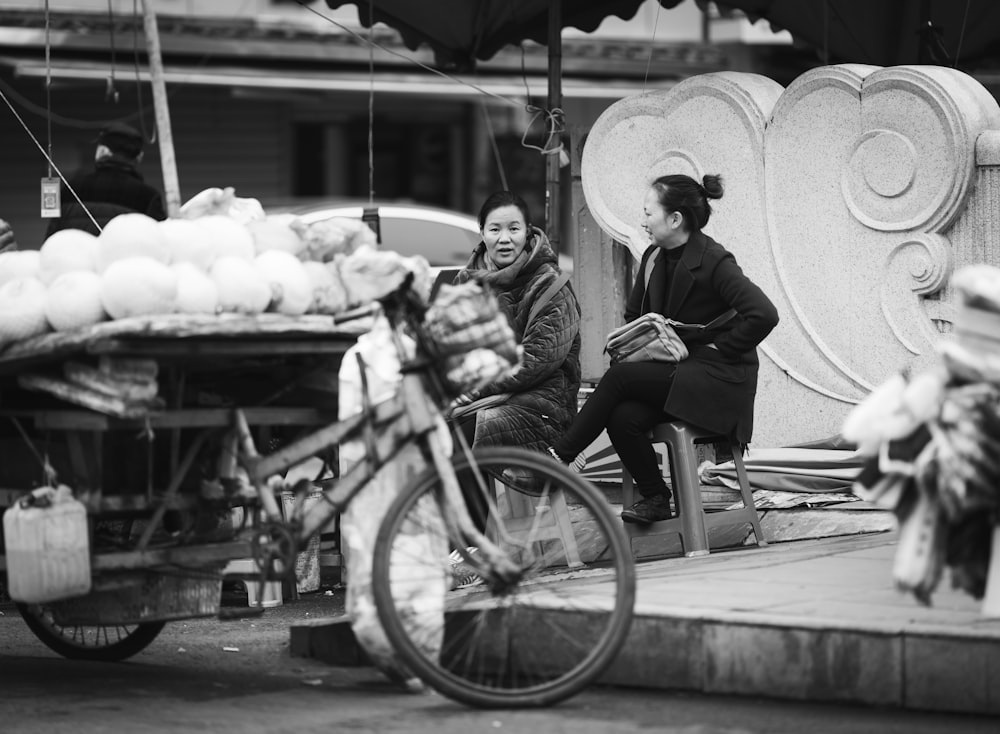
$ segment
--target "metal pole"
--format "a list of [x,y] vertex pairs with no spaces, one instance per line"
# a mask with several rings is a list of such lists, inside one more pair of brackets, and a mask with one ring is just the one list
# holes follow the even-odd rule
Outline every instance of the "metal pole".
[[152,5],[152,0],[143,0],[144,23],[157,129],[158,135],[164,186],[164,197],[168,217],[178,217],[180,208],[180,195],[166,90],[156,17]]
[[[549,4],[548,29],[548,86],[547,109],[551,115],[562,108],[561,81],[561,8],[562,0],[554,0]],[[557,253],[560,249],[560,215],[561,211],[560,198],[560,154],[546,154],[545,226],[548,237],[553,248]],[[561,141],[561,133],[548,142],[550,147],[557,147]],[[561,111],[558,118],[552,120],[562,126],[563,121]]]

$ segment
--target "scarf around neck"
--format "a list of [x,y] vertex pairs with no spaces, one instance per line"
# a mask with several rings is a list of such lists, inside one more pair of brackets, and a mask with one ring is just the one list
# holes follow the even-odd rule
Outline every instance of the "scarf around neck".
[[489,255],[485,243],[481,242],[476,248],[464,270],[462,280],[471,279],[476,279],[495,288],[506,289],[517,279],[526,265],[545,249],[551,249],[546,235],[538,227],[532,226],[529,237],[525,245],[511,264],[504,267],[498,267]]

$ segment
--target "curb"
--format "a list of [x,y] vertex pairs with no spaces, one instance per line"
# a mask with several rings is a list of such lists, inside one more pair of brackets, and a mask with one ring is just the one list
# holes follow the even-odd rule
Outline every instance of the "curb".
[[[598,680],[602,684],[643,689],[696,691],[705,694],[734,694],[801,701],[886,706],[912,710],[1000,716],[1000,620],[983,618],[975,601],[942,583],[931,607],[924,607],[892,589],[890,559],[896,542],[892,535],[880,534],[742,548],[693,559],[671,558],[637,564],[638,596],[630,634],[613,665]],[[314,620],[291,627],[291,655],[316,658],[334,665],[370,664],[351,630],[348,616]],[[543,624],[524,624],[520,643],[558,655]],[[581,613],[559,608],[546,611],[547,623],[571,630],[583,623]]]
[[640,614],[634,618],[629,642],[599,682],[626,687],[699,691],[706,694],[738,694],[816,702],[836,702],[899,707],[907,709],[974,714],[1000,714],[1000,673],[996,661],[1000,659],[1000,640],[960,634],[916,633],[789,624]]
[[[954,713],[1000,715],[1000,691],[996,661],[1000,659],[1000,638],[989,639],[962,634],[916,633],[871,629],[858,629],[705,618],[640,614],[634,618],[628,642],[598,683],[640,689],[697,691],[706,694],[737,694],[803,701],[860,704]],[[297,623],[291,627],[291,656],[316,659],[337,667],[364,667],[373,665],[356,639],[346,616]],[[524,643],[534,645],[542,641],[527,639]]]

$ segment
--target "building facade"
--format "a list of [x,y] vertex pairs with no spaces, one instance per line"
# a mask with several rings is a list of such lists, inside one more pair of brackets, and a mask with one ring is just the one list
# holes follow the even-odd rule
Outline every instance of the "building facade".
[[[548,49],[532,42],[506,48],[471,74],[453,77],[434,72],[429,50],[409,51],[391,28],[362,29],[353,8],[333,11],[323,1],[304,4],[279,0],[221,0],[209,4],[183,0],[155,0],[155,9],[181,202],[205,188],[233,186],[238,195],[276,203],[306,197],[412,200],[472,213],[488,192],[506,186],[522,193],[540,217],[544,207],[545,161],[539,149],[551,145],[553,131],[546,113]],[[163,178],[142,6],[129,0],[64,0],[48,4],[34,0],[4,3],[0,16],[0,128],[5,144],[0,152],[0,215],[13,223],[22,247],[39,247],[46,227],[40,211],[40,180],[90,166],[96,131],[112,120],[126,121],[144,132],[149,142],[142,170],[148,182],[161,185]],[[756,46],[734,32],[732,20],[711,19],[722,43],[708,41],[706,19],[693,1],[667,12],[653,0],[628,21],[611,17],[593,34],[564,30],[562,54],[563,138],[568,146],[570,128],[586,129],[612,102],[634,93],[665,88],[691,75],[726,69],[763,70],[770,58],[758,49],[782,49],[781,45]]]

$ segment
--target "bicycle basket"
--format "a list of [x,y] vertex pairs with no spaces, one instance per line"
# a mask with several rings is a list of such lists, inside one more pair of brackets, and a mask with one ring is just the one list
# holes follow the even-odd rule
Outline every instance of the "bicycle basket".
[[517,361],[517,340],[505,316],[500,310],[496,298],[476,283],[470,282],[456,286],[444,285],[426,313],[425,324],[428,335],[443,356],[459,354],[478,348],[491,349],[510,362]]
[[464,392],[500,378],[520,364],[521,351],[513,332],[495,297],[476,283],[470,282],[456,286],[443,285],[425,315],[425,330],[442,359],[447,380],[453,389]]

